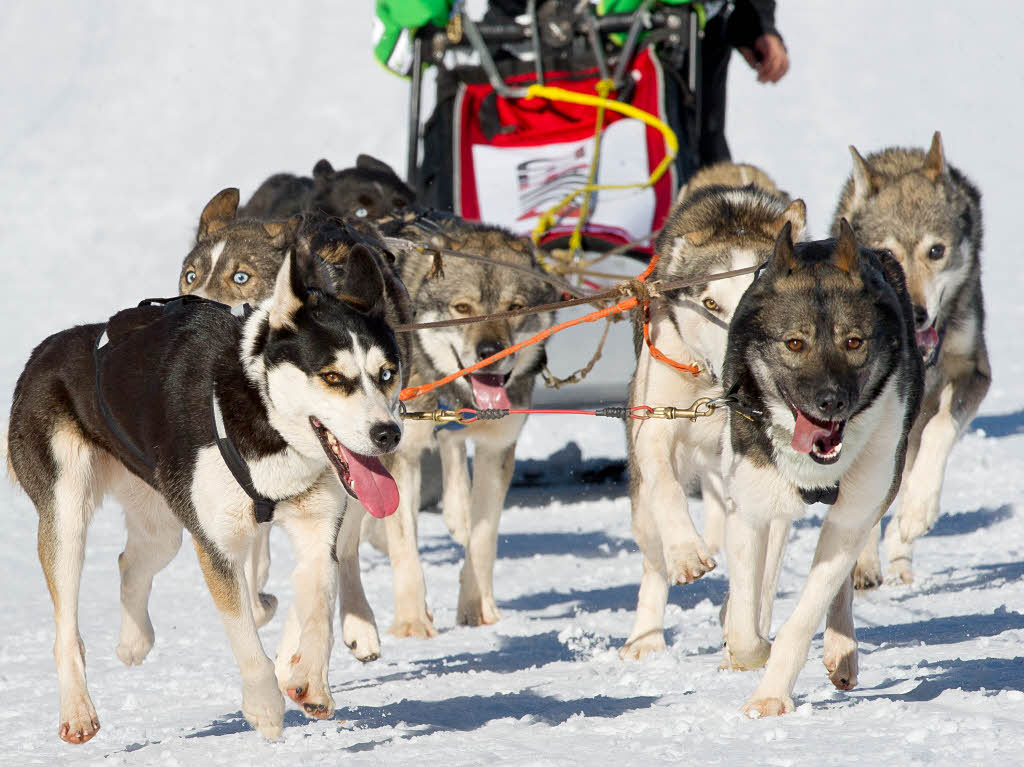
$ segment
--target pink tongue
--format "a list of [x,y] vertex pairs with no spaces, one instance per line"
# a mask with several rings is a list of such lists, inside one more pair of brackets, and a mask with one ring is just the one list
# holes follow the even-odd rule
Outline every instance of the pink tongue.
[[511,405],[507,392],[504,387],[505,376],[490,374],[470,374],[469,377],[477,407],[481,409],[510,409]]
[[793,439],[791,444],[794,450],[803,453],[810,453],[814,442],[820,438],[826,440],[834,433],[832,428],[819,426],[811,421],[798,410],[797,413]]
[[938,342],[938,334],[936,329],[933,325],[927,329],[922,331],[918,331],[916,335],[916,339],[919,346],[929,348],[937,346]]
[[399,501],[399,492],[395,481],[382,464],[378,458],[353,453],[342,445],[341,450],[349,469],[349,486],[369,513],[376,518],[382,518],[391,515],[397,508]]

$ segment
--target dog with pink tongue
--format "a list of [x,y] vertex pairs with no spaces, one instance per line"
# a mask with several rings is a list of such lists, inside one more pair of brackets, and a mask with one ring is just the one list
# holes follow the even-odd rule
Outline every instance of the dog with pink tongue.
[[[731,322],[722,385],[741,405],[730,413],[722,463],[726,489],[726,548],[729,571],[729,595],[723,611],[724,668],[750,670],[766,666],[763,678],[743,709],[753,716],[777,715],[794,710],[793,689],[818,626],[825,618],[824,663],[834,686],[850,690],[857,682],[857,648],[852,618],[853,567],[870,531],[899,491],[910,431],[920,407],[925,373],[915,337],[914,318],[903,271],[893,256],[859,247],[847,222],[842,220],[837,239],[793,244],[789,224],[781,230],[772,257],[739,302]],[[779,629],[773,644],[768,641],[776,585],[791,522],[815,501],[828,504],[811,567],[794,612]]]

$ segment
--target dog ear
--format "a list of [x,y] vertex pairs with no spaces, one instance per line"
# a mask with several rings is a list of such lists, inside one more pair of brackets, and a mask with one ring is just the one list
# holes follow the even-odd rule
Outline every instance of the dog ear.
[[855,147],[851,145],[850,150],[853,161],[853,197],[855,201],[863,201],[875,194],[881,186],[881,178],[860,154]]
[[305,248],[298,246],[288,252],[277,274],[269,310],[269,323],[271,329],[294,328],[293,315],[307,302],[316,302],[321,294],[331,291],[331,282],[326,266],[322,260]]
[[925,158],[923,168],[923,172],[928,179],[934,183],[942,176],[946,174],[946,169],[940,131],[935,131],[930,148]]
[[852,274],[859,269],[859,248],[853,230],[846,219],[842,218],[840,222],[838,239],[834,256],[834,263],[839,269],[848,274]]
[[806,205],[802,199],[797,199],[790,203],[783,213],[775,220],[772,234],[777,235],[787,223],[791,224],[791,236],[793,240],[799,240],[803,234],[806,224]]
[[312,173],[317,186],[322,186],[327,184],[331,179],[335,172],[333,167],[327,159],[320,159],[314,167]]
[[384,311],[384,279],[376,260],[369,250],[363,244],[356,244],[350,250],[344,264],[344,274],[338,294],[338,298],[359,311],[374,317],[382,316]]
[[217,193],[206,205],[201,214],[196,238],[197,242],[204,237],[225,227],[235,220],[239,203],[239,190],[235,188],[226,188]]
[[356,160],[356,168],[367,170],[376,170],[397,178],[397,175],[391,167],[385,163],[367,154],[359,154]]
[[781,228],[775,241],[773,254],[768,264],[771,270],[781,275],[789,275],[798,269],[800,265],[796,258],[792,236],[793,223],[787,220]]
[[301,216],[295,215],[285,221],[274,221],[264,222],[264,229],[271,238],[273,247],[282,248],[290,242],[295,241],[298,232],[303,220]]

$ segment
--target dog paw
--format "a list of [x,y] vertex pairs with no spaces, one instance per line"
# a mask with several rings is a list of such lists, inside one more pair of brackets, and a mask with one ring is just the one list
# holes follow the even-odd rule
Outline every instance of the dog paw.
[[381,654],[381,645],[378,632],[374,622],[352,613],[343,615],[342,626],[342,635],[344,644],[348,647],[352,655],[358,660],[365,663],[377,660]]
[[666,645],[663,632],[660,630],[645,633],[636,639],[628,641],[619,651],[619,656],[622,661],[631,660],[640,661],[653,654],[666,651]]
[[87,694],[74,702],[62,707],[58,734],[61,740],[71,744],[83,744],[90,740],[100,729],[99,720],[91,701]]
[[734,642],[727,643],[724,650],[725,654],[720,669],[746,671],[760,669],[766,664],[771,652],[771,643],[759,637],[754,643],[747,645]]
[[890,574],[889,583],[908,585],[914,582],[914,577],[910,559],[906,557],[900,557],[890,561],[889,568]]
[[391,635],[401,638],[411,638],[424,639],[436,637],[438,633],[431,619],[424,617],[419,617],[407,620],[396,619],[388,630]]
[[795,707],[791,698],[787,697],[783,698],[769,697],[765,698],[751,698],[741,709],[744,714],[751,718],[757,718],[780,715],[793,712]]
[[243,694],[242,713],[251,726],[267,739],[276,740],[281,736],[285,706],[284,700],[274,687],[272,695],[269,691],[257,694]]
[[858,654],[856,641],[844,636],[826,630],[824,640],[824,653],[823,662],[830,680],[838,690],[850,690],[856,687],[858,679]]
[[910,543],[925,534],[934,526],[940,512],[939,493],[935,490],[931,490],[921,493],[908,488],[905,496],[902,500],[898,518],[900,537],[904,543]]
[[500,613],[492,596],[491,598],[480,598],[473,600],[461,600],[458,608],[456,621],[458,625],[473,626],[492,625],[500,621]]
[[255,601],[252,607],[255,624],[258,629],[264,627],[275,615],[278,604],[278,600],[275,595],[262,592],[259,592]]
[[700,543],[685,547],[671,547],[666,558],[671,565],[669,569],[669,582],[683,585],[692,583],[716,567],[717,563],[704,544]]
[[879,586],[883,583],[883,577],[880,564],[876,561],[873,565],[866,566],[858,561],[853,570],[853,583],[854,589],[861,590],[868,590],[873,589]]
[[329,719],[333,717],[335,708],[333,699],[326,687],[319,685],[311,686],[307,683],[289,683],[286,689],[286,693],[295,703],[301,707],[305,714],[311,718],[320,719]]
[[127,666],[138,665],[142,663],[154,645],[155,635],[151,626],[148,632],[137,628],[130,624],[122,626],[119,642],[116,648],[116,653],[119,659]]

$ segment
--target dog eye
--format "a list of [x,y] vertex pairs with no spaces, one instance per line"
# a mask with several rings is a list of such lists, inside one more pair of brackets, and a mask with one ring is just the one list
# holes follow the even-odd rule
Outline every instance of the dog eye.
[[517,301],[512,303],[508,307],[507,311],[518,311],[526,307],[523,303]]
[[945,246],[942,244],[936,244],[931,247],[928,253],[928,257],[932,260],[939,260],[944,257],[945,251]]
[[856,337],[851,337],[846,340],[846,348],[849,350],[856,350],[860,348],[863,344],[863,339]]
[[708,297],[703,299],[703,303],[704,307],[711,311],[718,311],[719,307],[718,303],[712,298]]
[[250,279],[250,275],[242,271],[234,273],[232,280],[239,285],[243,285],[247,283]]
[[472,310],[470,306],[466,303],[457,303],[452,307],[456,313],[467,315],[470,314]]
[[380,371],[379,376],[379,380],[383,383],[387,383],[391,381],[394,376],[394,372],[391,368],[383,367]]
[[367,208],[361,207],[355,211],[355,215],[360,218],[365,218],[368,214]]
[[185,279],[186,283],[190,285],[196,280],[197,276],[196,272],[192,270],[186,271]]
[[804,347],[804,341],[800,339],[796,338],[791,338],[785,342],[787,347],[790,351],[797,352],[801,351]]
[[341,377],[339,373],[333,372],[329,372],[321,374],[321,378],[329,385],[333,386],[338,385],[341,381]]

